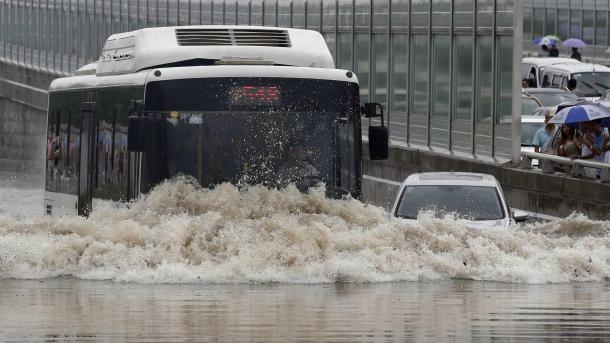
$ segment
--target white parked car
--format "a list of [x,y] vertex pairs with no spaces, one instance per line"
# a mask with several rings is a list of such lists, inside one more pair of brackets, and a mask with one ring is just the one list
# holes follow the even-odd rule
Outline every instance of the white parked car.
[[540,77],[541,68],[547,67],[556,64],[577,64],[582,63],[572,58],[549,57],[527,57],[522,59],[522,73],[521,78],[529,80],[530,84],[530,87],[538,88],[542,88],[542,77]]
[[602,65],[594,64],[580,63],[576,64],[572,63],[563,63],[541,67],[539,72],[542,78],[542,82],[547,81],[548,87],[557,88],[566,88],[568,79],[574,78],[577,82],[577,90],[582,93],[581,98],[585,98],[589,100],[596,100],[600,98],[606,90],[610,89],[610,68]]
[[521,222],[528,219],[528,214],[521,211],[515,211],[512,219],[500,185],[494,176],[485,174],[458,172],[413,173],[405,179],[401,186],[391,212],[393,216],[410,220],[416,220],[421,211],[431,210],[439,216],[447,214],[453,214],[458,218],[468,220],[472,228],[481,229],[496,227],[509,227],[514,221]]

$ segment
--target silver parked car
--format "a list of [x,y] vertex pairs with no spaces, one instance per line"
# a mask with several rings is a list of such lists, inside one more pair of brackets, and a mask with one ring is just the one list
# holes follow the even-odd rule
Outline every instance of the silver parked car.
[[539,100],[543,107],[550,107],[557,106],[563,103],[576,101],[579,97],[577,95],[569,91],[556,88],[528,88],[523,91]]

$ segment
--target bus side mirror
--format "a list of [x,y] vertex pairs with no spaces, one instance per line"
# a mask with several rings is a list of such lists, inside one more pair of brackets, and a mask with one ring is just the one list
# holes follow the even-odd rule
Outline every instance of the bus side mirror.
[[128,126],[128,133],[127,150],[130,152],[146,152],[148,143],[147,136],[150,134],[147,129],[149,125],[148,124],[148,120],[146,117],[136,116],[130,116]]
[[[383,112],[383,106],[378,103],[365,103],[361,110],[365,117],[369,119],[368,138],[369,136],[369,156],[371,160],[382,160],[388,158],[389,146],[389,131],[387,126],[385,126]],[[381,117],[381,126],[371,126],[370,121],[372,117]],[[376,112],[378,108],[381,112]]]
[[[377,103],[365,103],[361,108],[361,113],[367,118],[378,117],[382,117],[383,120],[383,108],[381,104]],[[380,110],[380,112],[377,112],[378,107]]]
[[388,128],[385,126],[369,126],[369,156],[371,160],[380,160],[387,159],[389,150],[388,146],[389,136]]

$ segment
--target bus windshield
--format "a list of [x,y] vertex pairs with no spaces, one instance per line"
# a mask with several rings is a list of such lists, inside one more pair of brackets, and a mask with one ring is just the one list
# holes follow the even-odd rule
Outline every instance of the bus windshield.
[[260,184],[272,187],[281,187],[293,182],[323,182],[330,186],[350,188],[348,179],[341,182],[341,175],[353,174],[355,162],[354,139],[354,128],[358,89],[356,84],[337,81],[309,79],[267,78],[203,78],[151,82],[146,86],[145,111],[158,117],[157,142],[158,147],[149,162],[155,170],[151,171],[153,185],[158,180],[180,174],[192,175],[206,188],[222,182]]
[[571,76],[577,80],[577,89],[583,92],[585,97],[598,97],[602,95],[606,90],[610,89],[610,72],[587,72],[583,73],[576,73]]

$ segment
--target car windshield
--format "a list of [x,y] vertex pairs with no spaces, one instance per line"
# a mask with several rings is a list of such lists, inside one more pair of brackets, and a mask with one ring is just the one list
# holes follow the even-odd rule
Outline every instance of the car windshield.
[[577,81],[577,89],[584,93],[584,96],[589,97],[598,97],[602,95],[606,90],[610,89],[610,72],[588,72],[584,73],[576,73],[571,76]]
[[537,131],[545,126],[545,123],[541,122],[543,123],[522,123],[521,128],[522,132],[521,143],[522,146],[533,146],[532,143],[535,135]]
[[418,214],[423,211],[433,211],[436,217],[441,217],[446,214],[452,214],[459,218],[477,221],[488,220],[497,220],[505,218],[504,210],[500,200],[500,197],[495,187],[470,186],[460,185],[420,185],[418,186],[409,186],[405,187],[395,214],[396,216],[411,219],[417,219]]
[[522,96],[521,99],[521,114],[524,115],[532,115],[540,106],[536,100],[535,99],[530,97]]
[[544,93],[532,93],[532,95],[536,97],[545,107],[549,107],[556,106],[562,103],[575,101],[579,98],[573,93],[567,92],[556,92]]

